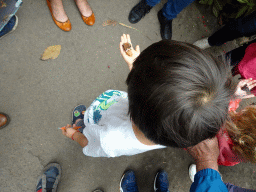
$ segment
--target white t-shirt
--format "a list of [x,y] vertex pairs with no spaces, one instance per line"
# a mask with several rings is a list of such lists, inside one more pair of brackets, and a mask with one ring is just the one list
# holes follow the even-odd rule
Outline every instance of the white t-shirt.
[[137,139],[132,128],[132,124],[130,118],[128,114],[128,100],[127,93],[122,91],[112,90],[108,90],[95,99],[91,105],[86,111],[84,115],[84,121],[85,127],[82,133],[88,138],[88,145],[83,148],[83,152],[86,156],[99,157],[115,157],[125,155],[133,155],[145,152],[154,149],[165,148],[165,146],[159,145],[151,145],[151,146],[143,144]]

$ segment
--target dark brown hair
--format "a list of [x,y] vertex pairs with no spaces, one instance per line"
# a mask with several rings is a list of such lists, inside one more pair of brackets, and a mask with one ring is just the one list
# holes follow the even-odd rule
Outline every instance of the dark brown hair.
[[226,120],[229,101],[234,92],[231,85],[230,70],[229,66],[216,59],[203,50],[189,44],[175,41],[163,40],[153,44],[144,50],[135,61],[126,81],[128,87],[129,109],[130,118],[134,123],[144,134],[147,138],[157,144],[175,147],[187,147],[192,146],[208,138],[213,138]]

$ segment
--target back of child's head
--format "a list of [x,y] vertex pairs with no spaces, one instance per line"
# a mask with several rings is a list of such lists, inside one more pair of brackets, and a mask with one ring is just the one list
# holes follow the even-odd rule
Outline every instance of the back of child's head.
[[153,44],[144,50],[134,62],[133,67],[127,78],[126,82],[128,86],[129,110],[130,118],[134,123],[144,134],[147,138],[157,144],[175,147],[187,147],[192,146],[208,138],[214,137],[225,121],[227,116],[228,106],[231,96],[234,92],[230,76],[230,70],[229,66],[214,58],[206,52],[190,44],[175,41],[164,40]]
[[230,115],[230,119],[225,126],[231,139],[232,140],[234,145],[232,150],[233,150],[238,154],[244,159],[251,162],[256,163],[256,110],[255,106],[249,106],[237,113],[231,112]]

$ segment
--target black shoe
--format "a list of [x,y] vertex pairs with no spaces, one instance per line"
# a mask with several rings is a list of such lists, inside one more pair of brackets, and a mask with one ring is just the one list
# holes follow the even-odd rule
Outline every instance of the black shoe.
[[129,14],[128,21],[129,19],[129,22],[134,24],[138,22],[148,13],[149,13],[152,8],[153,7],[146,4],[146,0],[141,0],[137,5],[133,7]]
[[161,9],[158,13],[158,19],[160,23],[160,32],[162,39],[171,39],[172,37],[172,20],[167,20],[167,18],[162,14],[162,10]]

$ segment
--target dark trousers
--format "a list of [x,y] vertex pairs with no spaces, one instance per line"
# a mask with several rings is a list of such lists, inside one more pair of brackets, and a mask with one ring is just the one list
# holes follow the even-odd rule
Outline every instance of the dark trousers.
[[[168,0],[166,4],[162,7],[163,15],[168,19],[166,20],[171,20],[177,17],[178,14],[186,7],[194,1],[195,0]],[[146,0],[146,2],[148,5],[153,7],[154,6],[160,2],[162,0]]]
[[231,51],[227,53],[226,54],[226,59],[230,61],[230,65],[234,67],[237,66],[237,65],[243,58],[245,54],[245,51],[248,46],[253,43],[256,43],[256,39],[252,41],[247,44],[245,44],[242,46]]
[[231,184],[229,183],[224,184],[227,186],[229,192],[256,192],[255,190],[247,189],[242,188]]
[[230,22],[222,28],[216,32],[208,38],[208,41],[211,46],[219,46],[223,44],[228,41],[231,41],[237,38],[242,37],[244,36],[249,37],[256,34],[256,11],[254,11],[254,12],[247,16],[242,18],[235,19],[234,21]]

